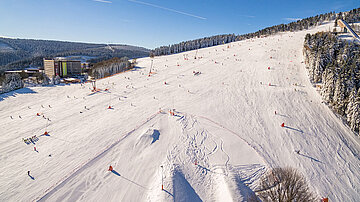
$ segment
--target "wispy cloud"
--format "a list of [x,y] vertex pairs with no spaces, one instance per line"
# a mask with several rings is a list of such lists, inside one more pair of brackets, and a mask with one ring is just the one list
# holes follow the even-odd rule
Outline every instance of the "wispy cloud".
[[192,14],[181,11],[176,10],[174,9],[168,8],[153,4],[145,2],[134,0],[127,0],[130,2],[141,4],[157,8],[173,12],[184,15],[200,19],[205,20],[207,19],[204,17],[199,16]]
[[255,16],[249,15],[240,15],[240,16],[248,18],[255,18]]
[[105,0],[92,0],[96,2],[107,3],[113,3],[111,1]]
[[300,18],[283,18],[285,20],[290,21],[294,21],[303,20]]

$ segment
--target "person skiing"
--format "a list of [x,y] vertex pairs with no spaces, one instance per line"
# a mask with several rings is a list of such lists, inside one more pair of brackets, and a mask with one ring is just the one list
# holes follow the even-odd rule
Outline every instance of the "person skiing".
[[28,176],[30,176],[30,171],[27,171]]

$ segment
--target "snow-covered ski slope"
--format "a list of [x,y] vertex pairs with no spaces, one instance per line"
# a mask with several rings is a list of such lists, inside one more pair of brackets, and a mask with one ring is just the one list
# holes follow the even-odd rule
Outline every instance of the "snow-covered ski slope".
[[[321,197],[327,197],[332,201],[358,201],[360,197],[360,180],[359,139],[323,104],[319,95],[309,82],[302,59],[302,48],[305,34],[331,29],[333,22],[306,31],[281,33],[270,37],[247,40],[198,50],[197,59],[193,59],[197,51],[153,58],[153,75],[148,76],[152,58],[139,59],[137,69],[97,81],[97,87],[102,90],[93,94],[89,89],[92,84],[75,84],[59,86],[26,88],[0,96],[0,201],[201,201],[245,201],[256,188],[260,176],[272,167],[283,166],[295,167],[304,174],[315,192]],[[27,145],[21,140],[36,135],[39,141]],[[175,109],[174,115],[169,114],[169,109]],[[40,136],[46,131],[50,132],[48,136]],[[164,190],[160,190],[163,176]],[[202,73],[194,76],[193,71]],[[27,175],[28,169],[33,180]],[[108,171],[110,164],[114,170]],[[294,150],[300,150],[298,155]]]

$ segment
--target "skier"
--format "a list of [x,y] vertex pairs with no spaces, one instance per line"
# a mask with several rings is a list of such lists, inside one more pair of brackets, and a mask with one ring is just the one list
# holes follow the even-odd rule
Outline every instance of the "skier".
[[30,171],[27,171],[28,176],[30,176]]

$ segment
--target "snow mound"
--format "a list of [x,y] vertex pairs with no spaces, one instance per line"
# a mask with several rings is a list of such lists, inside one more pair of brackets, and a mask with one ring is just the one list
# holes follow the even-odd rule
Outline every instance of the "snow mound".
[[157,141],[159,140],[160,136],[160,131],[156,129],[150,128],[143,133],[139,136],[135,144],[135,147],[138,149],[142,149],[149,145],[153,144]]

